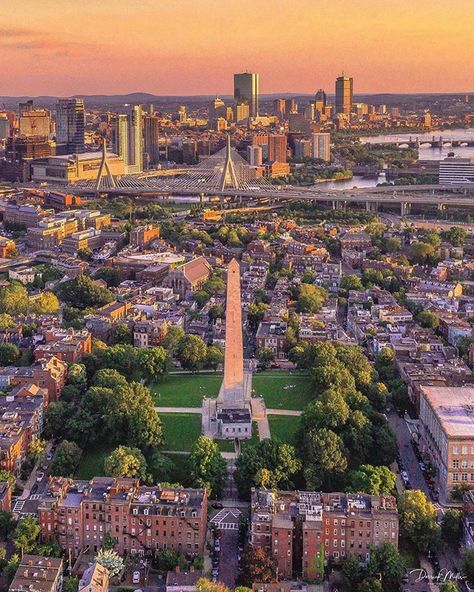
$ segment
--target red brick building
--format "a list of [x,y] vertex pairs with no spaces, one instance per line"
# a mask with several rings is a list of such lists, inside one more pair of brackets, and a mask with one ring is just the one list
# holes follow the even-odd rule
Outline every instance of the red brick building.
[[316,579],[320,556],[326,564],[329,559],[337,562],[352,554],[365,564],[370,558],[370,548],[388,542],[398,547],[398,516],[395,497],[387,495],[377,496],[365,494],[327,493],[309,492],[272,492],[264,489],[252,491],[251,516],[251,542],[253,546],[264,548],[274,559],[281,579],[290,579],[295,576],[301,576],[305,579]]
[[140,486],[137,480],[106,477],[96,477],[90,481],[75,481],[61,477],[50,478],[48,489],[40,502],[38,510],[42,541],[57,540],[63,549],[77,556],[86,546],[95,552],[102,546],[105,533],[119,539],[115,549],[122,555],[132,554],[152,555],[164,547],[191,555],[203,555],[207,525],[207,494],[205,489],[189,489],[160,486]]

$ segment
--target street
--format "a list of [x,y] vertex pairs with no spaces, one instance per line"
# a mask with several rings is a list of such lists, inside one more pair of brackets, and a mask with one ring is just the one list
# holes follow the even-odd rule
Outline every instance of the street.
[[239,509],[231,507],[225,507],[218,512],[211,520],[211,525],[217,529],[219,534],[220,550],[215,556],[220,559],[217,565],[218,573],[217,580],[223,583],[230,588],[234,589],[238,575],[239,561],[239,553],[238,549],[239,541],[239,519],[242,513]]

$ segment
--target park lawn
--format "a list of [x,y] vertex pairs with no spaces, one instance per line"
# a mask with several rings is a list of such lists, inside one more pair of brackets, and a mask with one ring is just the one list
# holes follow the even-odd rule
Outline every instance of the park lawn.
[[164,440],[163,449],[169,451],[185,451],[189,452],[195,442],[201,434],[201,426],[202,420],[200,414],[190,413],[158,413],[163,426],[164,436]]
[[221,439],[217,439],[215,440],[221,452],[234,452],[235,450],[234,440]]
[[167,453],[166,456],[171,460],[172,460],[175,466],[175,469],[171,477],[171,483],[179,483],[184,486],[189,486],[189,470],[188,463],[189,455]]
[[163,380],[153,385],[150,390],[157,406],[168,407],[201,407],[203,397],[217,397],[222,380],[222,374],[214,374],[205,373],[201,374],[176,374],[164,376]]
[[399,550],[400,554],[405,561],[407,569],[412,569],[420,567],[419,553],[416,548],[411,541],[407,541],[405,537],[400,537],[399,544]]
[[75,475],[77,479],[88,480],[96,476],[100,476],[104,475],[104,463],[105,457],[109,455],[113,451],[115,447],[110,445],[100,446],[91,447],[83,452],[78,468]]
[[310,376],[306,375],[283,372],[279,373],[275,372],[261,372],[253,375],[252,388],[256,395],[263,397],[267,409],[276,409],[303,410],[305,406],[314,399],[314,392],[311,386]]
[[272,415],[268,414],[268,419],[271,437],[279,440],[284,443],[295,445],[295,438],[301,417],[293,416]]

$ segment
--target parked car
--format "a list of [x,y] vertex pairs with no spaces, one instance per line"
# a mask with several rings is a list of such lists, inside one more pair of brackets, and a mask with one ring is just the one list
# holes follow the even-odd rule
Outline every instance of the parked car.
[[136,584],[140,583],[140,572],[138,571],[134,571],[132,575],[132,583],[135,584]]
[[37,482],[41,482],[44,477],[44,472],[38,472],[37,475]]

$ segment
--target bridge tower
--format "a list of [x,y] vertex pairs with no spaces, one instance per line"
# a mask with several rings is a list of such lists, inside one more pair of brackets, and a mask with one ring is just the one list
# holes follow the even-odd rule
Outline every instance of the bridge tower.
[[239,188],[239,184],[234,164],[232,158],[231,149],[230,134],[227,135],[226,149],[225,162],[219,183],[219,188],[222,192],[226,187],[232,186],[235,190]]
[[100,191],[102,183],[104,177],[106,177],[108,184],[108,188],[115,188],[116,184],[115,180],[111,173],[107,160],[107,140],[104,134],[102,144],[102,154],[101,163],[98,172],[95,185],[95,189],[98,193]]

